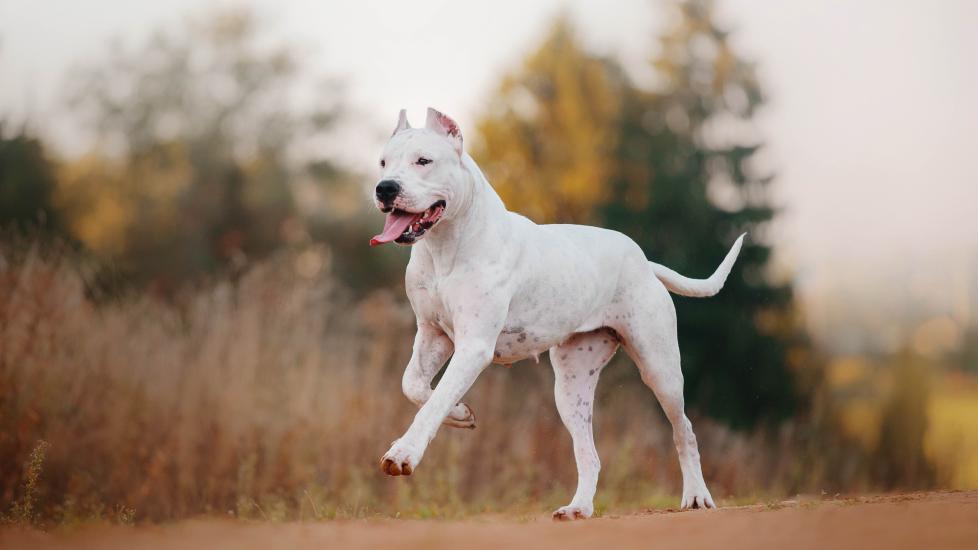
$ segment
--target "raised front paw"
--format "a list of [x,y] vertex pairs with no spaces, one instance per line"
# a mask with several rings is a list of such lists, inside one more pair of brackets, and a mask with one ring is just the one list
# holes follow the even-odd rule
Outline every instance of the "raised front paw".
[[555,521],[569,521],[586,519],[591,517],[593,513],[593,506],[586,506],[566,505],[553,512],[552,516]]
[[476,422],[474,414],[470,407],[464,403],[458,403],[452,410],[443,422],[443,424],[451,427],[467,429],[476,429]]
[[381,468],[384,473],[393,476],[406,475],[411,475],[416,467],[420,460],[420,454],[409,446],[403,444],[399,440],[394,442],[391,448],[383,457],[381,461]]

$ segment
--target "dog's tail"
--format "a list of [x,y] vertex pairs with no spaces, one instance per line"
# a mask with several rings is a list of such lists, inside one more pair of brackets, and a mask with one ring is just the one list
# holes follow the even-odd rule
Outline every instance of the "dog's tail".
[[723,286],[739,254],[746,232],[738,238],[714,273],[707,279],[694,279],[688,278],[667,267],[650,261],[656,276],[666,287],[670,292],[689,297],[708,297],[717,294]]

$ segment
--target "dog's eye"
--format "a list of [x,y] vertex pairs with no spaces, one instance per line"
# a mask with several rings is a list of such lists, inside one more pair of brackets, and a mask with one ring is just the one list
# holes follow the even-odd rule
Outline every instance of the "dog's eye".
[[416,162],[416,164],[423,166],[430,164],[433,160],[424,157],[420,157]]
[[380,167],[383,168],[387,165],[386,164],[385,160],[381,159],[379,165],[380,163]]

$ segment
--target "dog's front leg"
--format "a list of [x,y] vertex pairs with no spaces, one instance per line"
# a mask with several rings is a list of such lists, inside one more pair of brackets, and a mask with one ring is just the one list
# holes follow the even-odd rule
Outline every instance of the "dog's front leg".
[[390,475],[410,475],[419,463],[429,443],[434,437],[438,428],[474,382],[478,376],[489,364],[492,358],[495,340],[471,338],[461,342],[456,342],[455,351],[444,375],[427,401],[421,407],[410,427],[402,437],[396,441],[382,459],[381,465],[384,472]]
[[[420,408],[429,400],[433,392],[431,385],[432,380],[454,351],[454,345],[450,338],[439,328],[423,321],[419,320],[412,356],[402,378],[402,389],[406,397]],[[463,403],[457,403],[443,422],[451,427],[475,429],[475,418],[470,408]]]

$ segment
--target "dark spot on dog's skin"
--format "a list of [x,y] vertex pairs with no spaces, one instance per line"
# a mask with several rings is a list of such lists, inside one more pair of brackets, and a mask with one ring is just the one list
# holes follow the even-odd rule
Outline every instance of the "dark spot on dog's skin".
[[592,351],[593,351],[593,350],[592,346],[588,346],[588,350],[589,352]]
[[500,358],[501,357],[501,353],[498,351],[497,350],[494,354],[496,358]]
[[603,343],[606,344],[608,343],[608,340],[607,339],[603,339]]
[[567,359],[567,355],[565,354],[561,354],[560,356],[560,360],[563,361],[565,361]]
[[592,416],[590,413],[587,417],[586,421],[589,423],[592,421]]
[[578,347],[577,350],[578,351],[583,351],[583,348],[582,347]]
[[526,340],[526,333],[524,332],[520,332],[518,337],[517,338],[517,342],[522,343]]
[[596,370],[597,369],[590,369],[589,372],[589,376],[593,376]]
[[524,332],[524,328],[521,326],[516,326],[518,327],[504,328],[501,332],[504,334],[517,334],[523,332]]

